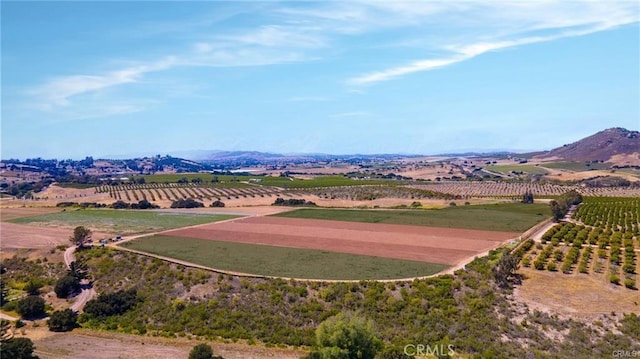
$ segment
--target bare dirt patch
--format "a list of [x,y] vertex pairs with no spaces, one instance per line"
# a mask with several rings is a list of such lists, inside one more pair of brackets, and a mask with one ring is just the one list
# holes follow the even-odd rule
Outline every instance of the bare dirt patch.
[[0,221],[6,221],[18,218],[28,217],[59,212],[62,210],[58,208],[32,207],[18,207],[16,208],[0,208]]
[[329,251],[445,264],[455,264],[464,259],[498,246],[506,240],[517,237],[518,233],[484,231],[399,225],[284,218],[270,217],[252,217],[221,223],[214,223],[191,228],[167,231],[161,234],[171,236],[237,242]]
[[[0,244],[3,250],[8,248],[15,249],[34,248],[32,249],[53,248],[59,245],[70,245],[69,238],[73,233],[73,228],[44,226],[24,225],[5,222],[0,222]],[[93,238],[97,239],[105,237],[109,237],[109,235],[101,232],[93,232]]]
[[215,354],[228,359],[261,358],[277,358],[290,359],[302,357],[306,352],[291,349],[269,348],[258,345],[253,346],[237,343],[226,343],[210,342],[182,339],[157,338],[122,334],[98,332],[82,329],[77,329],[69,333],[53,333],[44,328],[27,329],[27,336],[33,340],[36,348],[35,352],[41,359],[67,358],[82,359],[87,358],[96,359],[119,358],[164,359],[187,358],[192,347],[202,342],[211,345]]
[[588,275],[577,273],[569,275],[556,272],[542,271],[523,267],[519,272],[525,276],[523,284],[515,288],[514,295],[517,301],[525,302],[529,307],[543,311],[551,311],[576,317],[596,318],[603,314],[614,312],[619,313],[640,313],[640,294],[635,290],[631,290],[611,284],[599,275],[592,274]]

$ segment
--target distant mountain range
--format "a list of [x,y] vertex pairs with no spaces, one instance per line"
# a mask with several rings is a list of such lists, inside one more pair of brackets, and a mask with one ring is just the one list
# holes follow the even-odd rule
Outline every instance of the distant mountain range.
[[[317,153],[295,154],[284,154],[250,151],[186,151],[174,153],[170,156],[147,156],[125,159],[94,159],[90,157],[80,161],[66,160],[44,160],[40,158],[24,160],[3,160],[0,164],[0,169],[8,169],[14,171],[42,172],[57,175],[69,174],[80,175],[96,175],[126,173],[184,172],[212,171],[214,170],[223,171],[252,166],[270,166],[277,167],[293,164],[341,162],[356,165],[407,158],[424,157],[425,155],[391,154],[361,154],[339,155]],[[640,166],[640,132],[619,128],[610,128],[572,143],[551,150],[524,154],[518,154],[504,151],[486,153],[474,152],[442,154],[437,157],[504,157],[508,156],[547,161],[610,162],[614,165],[625,166]]]
[[289,163],[324,162],[334,161],[353,162],[363,162],[381,160],[389,160],[405,158],[417,157],[421,155],[395,154],[355,154],[341,155],[317,153],[286,154],[252,151],[187,151],[173,154],[175,155],[186,158],[206,164],[223,164],[241,166],[263,165],[264,164],[273,165]]
[[632,131],[622,128],[610,128],[584,138],[580,140],[554,149],[549,151],[535,153],[534,158],[543,159],[559,158],[568,161],[592,161],[615,162],[616,157],[626,158],[629,161],[636,160],[636,165],[640,165],[640,132],[636,131]]
[[[543,151],[526,154],[526,157],[533,157],[544,160],[558,159],[566,161],[600,161],[604,162],[611,161],[613,156],[624,156],[627,162],[637,160],[636,165],[640,165],[640,132],[632,131],[622,128],[610,128],[572,143],[547,151]],[[191,151],[175,154],[176,155],[207,164],[232,164],[243,166],[266,164],[338,161],[355,162],[398,159],[403,158],[420,157],[425,155],[389,154],[367,154],[337,155],[316,153],[296,154],[282,154],[252,151]],[[519,154],[507,151],[497,152],[473,152],[440,154],[439,156],[454,157],[500,157]]]

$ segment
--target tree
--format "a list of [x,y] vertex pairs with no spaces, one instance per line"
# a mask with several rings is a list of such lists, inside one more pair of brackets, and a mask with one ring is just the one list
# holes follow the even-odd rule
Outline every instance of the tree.
[[25,292],[26,292],[30,295],[37,295],[40,293],[40,289],[44,286],[41,279],[37,278],[31,278],[26,284],[24,288],[23,288]]
[[94,318],[103,319],[109,316],[118,315],[125,313],[143,299],[137,296],[137,292],[135,288],[127,290],[122,290],[117,292],[100,294],[98,298],[88,301],[84,309],[85,314]]
[[81,288],[79,280],[75,277],[71,275],[67,274],[59,279],[56,283],[54,287],[54,291],[58,298],[66,298],[70,296],[75,293],[79,292]]
[[88,242],[91,238],[92,233],[91,230],[83,226],[79,226],[74,228],[74,233],[72,234],[74,235],[69,238],[72,243],[80,248],[82,248],[86,242]]
[[40,318],[45,316],[45,303],[44,299],[38,296],[31,295],[19,301],[17,305],[17,311],[23,318],[27,319],[31,319]]
[[214,201],[211,205],[211,207],[225,207],[225,203],[219,200]]
[[521,202],[524,203],[530,204],[534,203],[534,197],[532,192],[530,191],[528,191],[523,194],[523,198]]
[[510,253],[504,253],[496,265],[493,269],[495,279],[498,285],[503,288],[507,288],[509,286],[511,277],[513,276],[515,272],[518,268],[519,259],[514,255]]
[[199,344],[195,346],[194,346],[190,352],[189,357],[189,359],[212,359],[213,357],[213,352],[212,347],[206,344]]
[[189,198],[187,199],[179,199],[175,201],[173,201],[170,207],[173,208],[197,208],[204,207],[204,204],[193,199]]
[[382,348],[382,342],[375,336],[373,322],[353,312],[343,312],[322,322],[316,330],[316,344],[318,348],[313,354],[313,357],[325,359],[373,359],[378,351]]
[[56,311],[51,314],[50,318],[47,322],[50,331],[59,332],[63,332],[70,331],[77,327],[77,314],[73,310],[69,309],[64,309],[66,310]]
[[12,338],[2,343],[0,347],[0,358],[27,359],[37,359],[37,356],[33,355],[34,347],[33,342],[28,338]]
[[553,217],[554,221],[557,222],[561,219],[563,218],[567,211],[567,209],[566,204],[561,203],[555,200],[551,200],[550,203],[550,207]]
[[88,272],[88,268],[86,264],[86,263],[79,261],[74,261],[70,263],[69,268],[70,266],[68,275],[75,277],[78,281],[89,278]]

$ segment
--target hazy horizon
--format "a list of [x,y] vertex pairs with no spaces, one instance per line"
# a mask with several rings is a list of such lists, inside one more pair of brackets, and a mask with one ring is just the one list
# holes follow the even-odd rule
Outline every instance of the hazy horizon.
[[640,126],[640,4],[634,1],[600,2],[359,2],[8,2],[2,3],[2,159],[102,157],[140,153],[169,154],[198,150],[253,151],[279,153],[374,154],[388,153],[433,155],[442,153],[549,150],[615,126],[637,131]]

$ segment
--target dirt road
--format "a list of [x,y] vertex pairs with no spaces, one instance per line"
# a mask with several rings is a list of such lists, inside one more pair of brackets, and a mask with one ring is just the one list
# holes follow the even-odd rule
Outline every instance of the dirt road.
[[[91,300],[96,293],[91,284],[86,280],[81,281],[81,292],[77,295],[73,304],[70,308],[71,309],[76,312],[80,312],[88,301]],[[77,247],[73,246],[66,249],[64,253],[64,258],[67,269],[70,269],[70,264],[76,260],[74,253]]]

